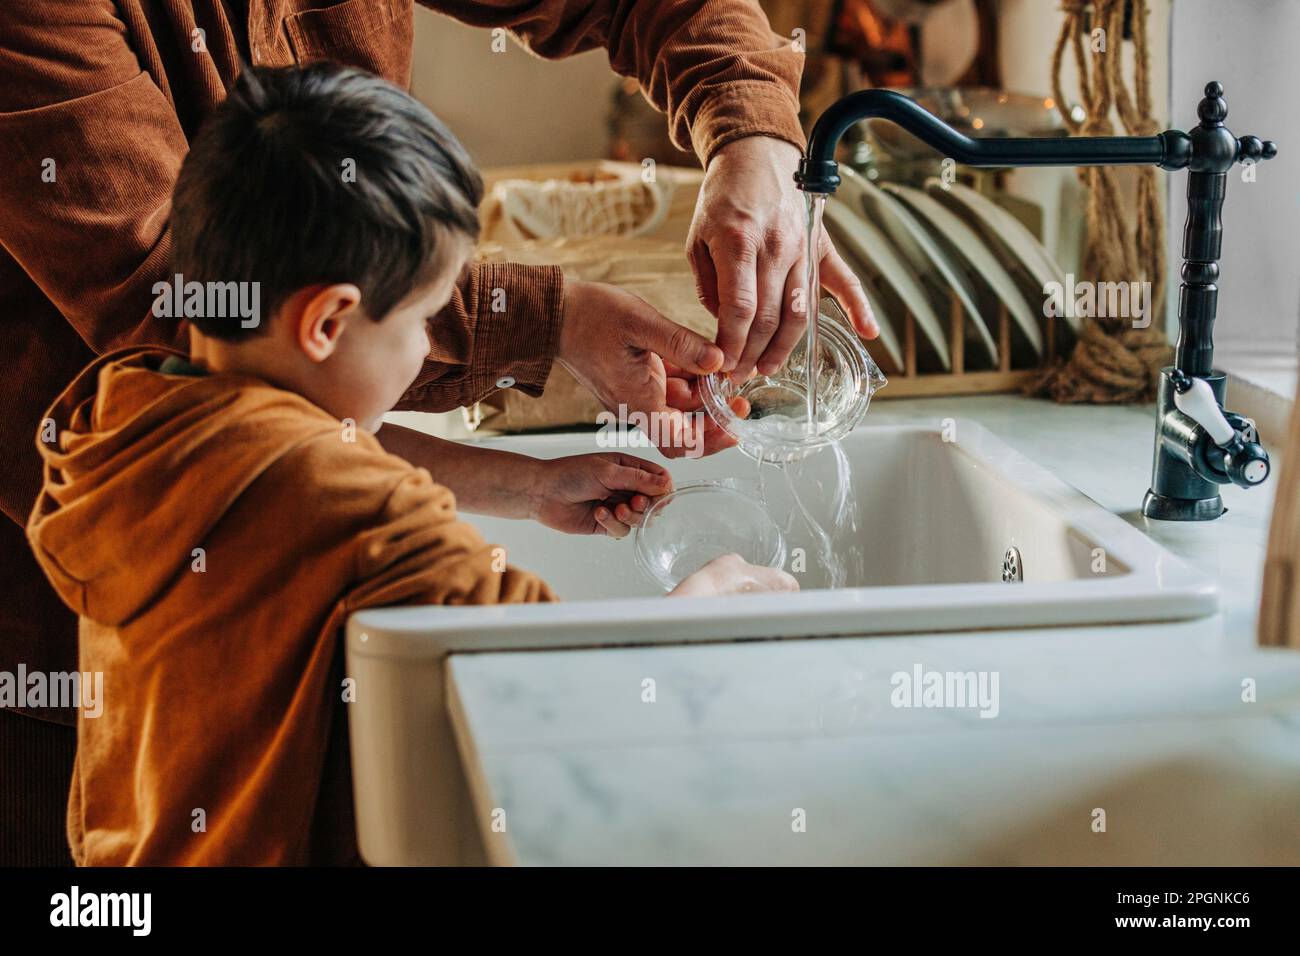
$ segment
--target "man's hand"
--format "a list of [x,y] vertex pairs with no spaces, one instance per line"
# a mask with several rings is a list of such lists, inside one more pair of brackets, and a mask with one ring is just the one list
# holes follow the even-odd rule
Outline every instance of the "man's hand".
[[736,443],[709,418],[695,419],[682,413],[700,407],[696,377],[717,371],[723,363],[722,351],[708,340],[660,315],[652,306],[631,293],[609,284],[577,281],[566,283],[564,316],[557,359],[594,394],[603,407],[617,414],[622,404],[628,413],[641,412],[651,417],[661,453],[670,458],[691,454],[711,454]]
[[[699,195],[687,244],[701,302],[720,320],[717,342],[726,356],[722,368],[740,381],[756,368],[767,375],[780,367],[805,331],[808,311],[794,312],[795,292],[805,286],[806,209],[804,195],[792,181],[801,155],[794,145],[770,137],[754,136],[732,141],[711,158]],[[874,339],[879,331],[859,281],[832,246],[823,229],[818,253],[821,285],[835,297],[861,336]],[[805,304],[815,310],[816,300]]]
[[606,534],[617,539],[626,536],[632,527],[638,526],[652,499],[672,491],[671,477],[662,466],[621,452],[572,456],[536,462],[536,477],[532,487],[532,516],[542,524],[560,531],[577,534]]

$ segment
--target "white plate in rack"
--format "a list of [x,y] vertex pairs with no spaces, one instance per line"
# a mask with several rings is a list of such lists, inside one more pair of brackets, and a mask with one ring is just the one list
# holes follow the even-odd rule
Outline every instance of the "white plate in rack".
[[855,266],[861,268],[850,252],[848,260],[850,268],[854,268],[863,284],[863,291],[876,319],[881,334],[876,340],[889,356],[896,367],[900,369],[904,368],[904,359],[894,322],[888,315],[878,291],[871,276],[858,271]]
[[931,278],[931,285],[946,303],[948,293],[955,295],[968,318],[968,322],[994,368],[998,365],[997,345],[975,302],[976,291],[959,266],[953,263],[911,211],[897,198],[848,168],[841,168],[843,179],[841,188],[848,187],[846,198],[853,196],[866,216],[882,229],[917,275]]
[[943,325],[930,300],[910,267],[901,258],[887,237],[861,214],[833,195],[827,197],[823,224],[831,231],[842,248],[847,248],[858,261],[895,292],[933,348],[944,371],[951,371],[951,357]]
[[976,232],[952,211],[922,190],[893,184],[882,187],[900,199],[947,242],[949,246],[965,259],[971,272],[981,278],[1006,307],[1012,319],[1023,334],[1036,355],[1041,358],[1043,351],[1042,333],[1033,307],[1026,299],[1016,282]]
[[[976,223],[1004,249],[1011,260],[1019,265],[1042,291],[1051,283],[1059,283],[1061,288],[1066,288],[1066,277],[1060,266],[1033,233],[1009,212],[992,200],[966,185],[956,182],[946,185],[938,179],[932,177],[925,182],[927,191],[940,201],[965,214],[969,220]],[[1076,334],[1079,330],[1079,319],[1067,311],[1065,318]]]

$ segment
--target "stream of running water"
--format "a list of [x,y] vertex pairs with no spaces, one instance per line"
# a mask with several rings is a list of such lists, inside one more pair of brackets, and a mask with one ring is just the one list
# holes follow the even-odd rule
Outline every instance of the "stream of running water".
[[787,570],[793,572],[803,587],[838,588],[860,586],[865,583],[865,555],[849,459],[839,442],[834,442],[805,457],[783,463],[757,462],[756,478],[759,496],[764,508],[781,529],[787,544]]
[[[838,440],[803,457],[779,463],[757,462],[756,481],[763,506],[781,528],[787,543],[788,567],[805,586],[839,588],[861,584],[865,569],[849,460]],[[820,243],[825,194],[806,193],[806,267],[804,292],[807,320],[804,357],[805,387],[803,417],[793,408],[765,415],[761,422],[775,440],[817,436],[828,424],[818,401],[818,376],[820,371],[819,314],[820,293],[818,248]],[[774,470],[779,470],[785,481],[777,481]]]
[[816,193],[805,193],[806,213],[806,236],[805,310],[808,318],[805,335],[806,357],[806,422],[808,430],[815,434],[818,420],[818,397],[815,385],[818,364],[815,359],[819,355],[818,324],[820,296],[819,257],[815,254],[820,245],[823,213],[827,195]]

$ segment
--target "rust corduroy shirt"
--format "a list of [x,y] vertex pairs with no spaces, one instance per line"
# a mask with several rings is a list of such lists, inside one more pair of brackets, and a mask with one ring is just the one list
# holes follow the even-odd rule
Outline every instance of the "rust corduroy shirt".
[[[168,274],[170,192],[189,140],[232,83],[241,57],[257,65],[285,66],[324,58],[367,68],[404,87],[410,84],[413,0],[5,0],[0,17],[0,330],[6,347],[0,350],[0,508],[11,521],[0,521],[0,669],[75,670],[75,624],[36,570],[21,533],[41,481],[40,463],[31,443],[45,409],[93,356],[136,343],[186,347],[183,325],[151,316],[151,286]],[[771,135],[802,145],[796,102],[803,57],[770,30],[754,0],[422,0],[422,4],[470,25],[506,28],[540,57],[557,58],[604,46],[615,72],[637,78],[650,101],[666,113],[675,142],[707,161],[723,144],[748,135]],[[400,407],[436,411],[473,403],[507,374],[525,394],[540,395],[556,350],[564,290],[558,269],[485,263],[468,270],[448,310],[434,321],[430,359]],[[483,290],[506,288],[507,313],[492,313]]]

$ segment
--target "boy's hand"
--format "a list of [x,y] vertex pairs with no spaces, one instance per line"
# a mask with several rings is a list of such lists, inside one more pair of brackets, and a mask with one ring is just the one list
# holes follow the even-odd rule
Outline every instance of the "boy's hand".
[[735,554],[726,554],[715,559],[681,581],[667,596],[672,597],[715,596],[751,592],[776,591],[799,591],[799,584],[793,576],[780,569],[750,564]]
[[626,454],[612,452],[572,456],[540,462],[538,483],[533,492],[533,517],[547,527],[573,534],[606,534],[617,539],[626,536],[632,527],[639,525],[643,514],[653,499],[672,491],[672,481],[666,469],[655,463]]

